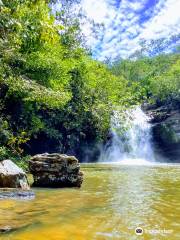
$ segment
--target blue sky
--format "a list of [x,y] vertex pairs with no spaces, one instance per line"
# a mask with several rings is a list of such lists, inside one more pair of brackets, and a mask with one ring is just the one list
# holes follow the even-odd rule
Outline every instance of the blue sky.
[[[179,41],[178,34],[180,34],[180,0],[103,0],[82,0],[81,4],[83,9],[89,18],[93,19],[96,23],[103,24],[103,27],[99,34],[98,38],[93,37],[90,24],[88,22],[82,26],[82,30],[87,37],[87,44],[91,47],[94,57],[100,60],[104,60],[108,58],[114,59],[118,57],[126,58],[141,49],[140,42],[142,39],[148,42],[164,38],[166,39],[168,43],[162,50],[168,52],[172,51],[174,47]],[[171,38],[176,35],[176,38]]]

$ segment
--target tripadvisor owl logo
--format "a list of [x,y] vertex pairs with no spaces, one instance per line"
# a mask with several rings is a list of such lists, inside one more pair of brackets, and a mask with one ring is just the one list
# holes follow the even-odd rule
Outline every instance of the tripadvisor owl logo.
[[135,230],[136,235],[142,235],[143,233],[143,229],[141,227],[137,227]]

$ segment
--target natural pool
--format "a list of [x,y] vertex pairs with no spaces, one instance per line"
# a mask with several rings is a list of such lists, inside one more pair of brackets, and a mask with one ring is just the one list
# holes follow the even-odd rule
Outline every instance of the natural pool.
[[[85,177],[81,189],[35,189],[36,198],[30,201],[6,200],[0,200],[0,226],[8,226],[17,227],[17,230],[7,233],[1,234],[0,239],[7,240],[90,240],[123,239],[121,240],[146,239],[157,240],[161,239],[176,240],[180,239],[180,165],[162,165],[134,166],[114,164],[82,164],[82,169]],[[144,230],[143,235],[139,236],[135,234],[135,228],[139,226]]]

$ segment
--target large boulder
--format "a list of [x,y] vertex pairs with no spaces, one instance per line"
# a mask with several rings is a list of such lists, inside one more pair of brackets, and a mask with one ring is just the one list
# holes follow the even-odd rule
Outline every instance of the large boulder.
[[4,161],[0,161],[0,188],[20,188],[24,190],[29,190],[29,186],[26,175],[22,169],[17,166],[17,165],[10,160],[2,160]]
[[30,171],[33,175],[34,181],[33,186],[42,187],[80,187],[82,183],[83,179],[83,174],[80,170],[80,164],[79,164],[77,159],[73,156],[69,156],[62,154],[55,153],[51,154],[46,153],[44,154],[40,154],[33,156],[29,162],[29,167]]

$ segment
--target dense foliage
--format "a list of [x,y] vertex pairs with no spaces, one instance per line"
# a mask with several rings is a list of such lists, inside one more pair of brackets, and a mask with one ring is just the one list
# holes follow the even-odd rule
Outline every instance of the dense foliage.
[[110,114],[113,105],[118,103],[120,97],[125,100],[127,82],[122,79],[112,75],[103,64],[93,60],[81,46],[75,36],[73,41],[74,28],[69,30],[70,32],[64,30],[63,24],[55,24],[55,19],[50,10],[46,1],[27,1],[11,0],[1,2],[0,30],[1,34],[0,45],[0,59],[1,63],[0,74],[0,111],[1,129],[0,133],[1,153],[1,158],[8,157],[11,152],[11,155],[20,156],[24,153],[33,153],[45,151],[57,151],[64,152],[73,151],[81,153],[81,145],[88,146],[92,145],[96,142],[101,142],[106,136],[109,128]]
[[140,98],[143,98],[152,103],[166,104],[172,101],[180,101],[180,54],[175,53],[173,54],[164,54],[154,57],[141,57],[136,60],[126,60],[114,63],[111,67],[111,72],[117,76],[122,76],[128,80],[129,84],[135,84],[137,89],[133,94],[138,94]]
[[153,59],[145,58],[135,61],[126,60],[115,64],[110,68],[104,64],[94,60],[80,42],[81,38],[77,37],[80,31],[77,21],[62,21],[56,21],[67,15],[60,12],[57,19],[53,15],[48,1],[40,0],[2,0],[0,4],[0,159],[7,158],[23,159],[20,163],[24,164],[24,158],[29,154],[44,152],[54,152],[73,153],[85,161],[85,154],[90,155],[93,160],[100,144],[106,140],[110,126],[110,117],[115,106],[126,108],[150,98],[154,100],[178,97],[179,91],[180,58],[178,54],[158,57]]

